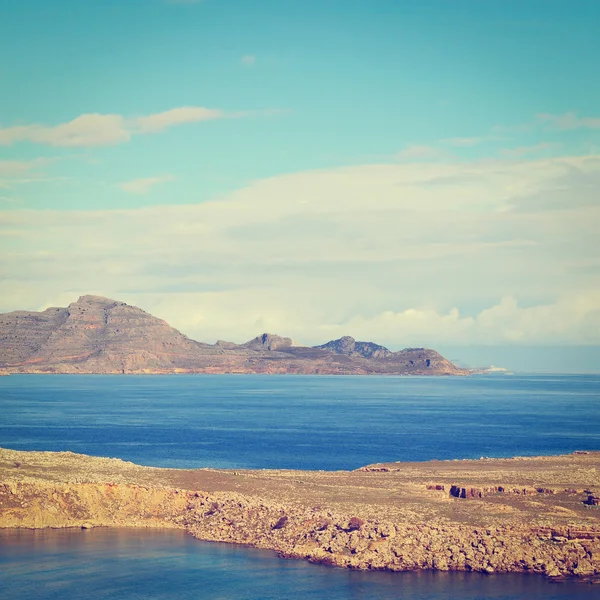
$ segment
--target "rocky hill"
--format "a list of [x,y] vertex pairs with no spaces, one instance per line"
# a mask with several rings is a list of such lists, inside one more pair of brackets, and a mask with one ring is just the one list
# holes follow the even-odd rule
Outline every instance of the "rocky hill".
[[396,352],[370,342],[358,342],[348,336],[314,347],[296,345],[290,338],[265,333],[243,344],[221,341],[213,345],[191,340],[165,322],[136,307],[104,297],[85,295],[65,308],[49,308],[42,312],[17,311],[0,315],[0,370],[9,373],[275,373],[330,374],[463,375],[469,372],[458,368],[434,350],[410,348]]
[[315,347],[328,350],[337,354],[341,354],[349,356],[359,356],[365,358],[387,358],[394,353],[382,346],[371,342],[358,342],[349,336],[345,336],[339,339],[331,341]]

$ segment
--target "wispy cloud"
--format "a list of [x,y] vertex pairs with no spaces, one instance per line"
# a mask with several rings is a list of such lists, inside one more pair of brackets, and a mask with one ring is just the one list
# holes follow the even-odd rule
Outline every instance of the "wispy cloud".
[[242,65],[249,67],[255,66],[256,62],[256,56],[254,55],[245,55],[241,57],[240,61]]
[[46,165],[52,160],[50,159],[42,158],[39,158],[26,161],[14,160],[0,160],[0,177],[4,177],[19,176]]
[[435,160],[448,157],[448,153],[436,147],[428,145],[411,145],[396,154],[395,158],[400,161]]
[[216,120],[225,118],[228,116],[224,111],[217,109],[211,109],[203,107],[188,106],[177,108],[143,117],[137,118],[131,121],[131,127],[134,133],[155,133],[163,131],[171,127],[188,123]]
[[11,145],[16,142],[25,141],[54,146],[87,146],[115,144],[129,140],[131,134],[127,127],[126,119],[120,115],[84,114],[69,122],[53,126],[46,126],[35,124],[5,128],[0,129],[0,145]]
[[531,131],[535,128],[535,123],[531,122],[527,122],[529,123],[513,124],[512,125],[500,124],[494,125],[491,129],[492,134],[501,134],[499,135],[526,133]]
[[561,147],[560,143],[542,142],[534,145],[522,146],[511,148],[503,148],[500,152],[501,156],[508,158],[520,158],[556,150]]
[[579,117],[574,111],[561,114],[557,114],[541,113],[535,116],[538,122],[550,128],[561,130],[586,129],[600,129],[600,117]]
[[165,175],[157,176],[146,178],[141,178],[135,179],[118,184],[118,187],[122,190],[128,193],[141,195],[149,193],[156,185],[174,181],[175,177],[169,173]]
[[[0,202],[8,203],[13,204],[17,204],[17,203],[21,202],[21,200],[15,197],[11,196],[0,195]],[[0,188],[2,187],[0,184]]]
[[514,125],[497,124],[491,130],[492,134],[513,134],[530,132],[541,128],[550,131],[561,131],[581,129],[600,129],[600,117],[581,117],[575,112],[571,111],[560,114],[544,113],[537,113],[533,121]]
[[271,110],[259,111],[241,111],[231,112],[198,106],[184,106],[140,117],[128,117],[118,114],[101,114],[97,113],[83,114],[68,122],[52,126],[37,124],[22,125],[11,127],[0,128],[0,145],[10,145],[23,141],[59,147],[85,147],[113,145],[129,141],[133,135],[159,133],[173,127],[185,124],[229,118],[240,118],[255,115],[265,115],[274,114]]
[[505,139],[504,137],[495,135],[486,135],[482,136],[466,137],[461,137],[447,138],[440,140],[440,142],[451,146],[460,147],[470,147],[478,145],[484,143],[492,141],[500,141]]
[[[29,160],[0,160],[0,189],[5,190],[9,193],[13,192],[17,186],[33,182],[38,182],[46,179],[41,169],[47,165],[54,161],[54,159],[46,158],[37,158]],[[11,196],[3,195],[2,202],[19,202],[20,200]]]

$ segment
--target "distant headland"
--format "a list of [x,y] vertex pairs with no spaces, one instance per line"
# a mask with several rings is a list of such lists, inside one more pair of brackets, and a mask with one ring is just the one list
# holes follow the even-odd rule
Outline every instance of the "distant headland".
[[352,375],[469,375],[471,371],[458,367],[432,349],[408,348],[395,352],[372,342],[357,341],[348,336],[313,347],[297,345],[290,338],[264,333],[241,345],[219,340],[213,345],[192,340],[162,320],[126,303],[99,296],[85,295],[65,308],[53,307],[42,312],[16,311],[0,315],[0,373],[136,374],[203,373],[211,374],[238,373]]

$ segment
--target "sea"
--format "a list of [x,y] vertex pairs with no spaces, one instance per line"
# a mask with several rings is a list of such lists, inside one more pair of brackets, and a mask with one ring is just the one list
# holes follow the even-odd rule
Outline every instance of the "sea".
[[[600,449],[600,375],[508,375],[460,377],[421,377],[222,375],[107,376],[103,375],[13,375],[0,378],[0,446],[22,450],[66,450],[98,456],[116,457],[145,465],[185,468],[279,468],[325,470],[352,469],[375,462],[543,455]],[[181,532],[99,528],[91,530],[0,530],[0,600],[8,599],[247,599],[473,599],[559,599],[600,598],[600,586],[574,582],[554,584],[539,576],[514,574],[358,572],[278,558],[274,553],[231,545],[201,542]]]

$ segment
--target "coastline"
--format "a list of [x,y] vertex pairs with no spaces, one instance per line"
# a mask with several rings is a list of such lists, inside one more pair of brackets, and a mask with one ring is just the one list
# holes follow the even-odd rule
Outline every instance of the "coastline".
[[232,543],[272,550],[285,557],[355,569],[473,571],[488,573],[527,572],[544,574],[555,579],[573,576],[590,580],[600,580],[600,507],[583,503],[597,497],[600,489],[600,452],[544,457],[375,464],[353,471],[223,470],[208,469],[186,470],[145,467],[115,459],[99,458],[70,453],[26,452],[0,449],[0,527],[34,528],[59,527],[143,527],[183,529],[201,540]]
[[466,369],[456,373],[444,372],[440,373],[412,372],[399,373],[370,371],[351,372],[347,371],[331,371],[323,370],[315,371],[282,369],[277,371],[259,370],[234,370],[166,369],[162,370],[158,369],[122,370],[89,371],[79,370],[23,370],[10,367],[0,367],[0,376],[37,375],[51,376],[62,375],[81,375],[140,376],[144,375],[153,376],[159,376],[170,375],[174,376],[191,375],[239,375],[270,376],[343,377],[406,377],[410,378],[425,377],[470,377],[476,375],[488,375],[484,373],[479,373]]

